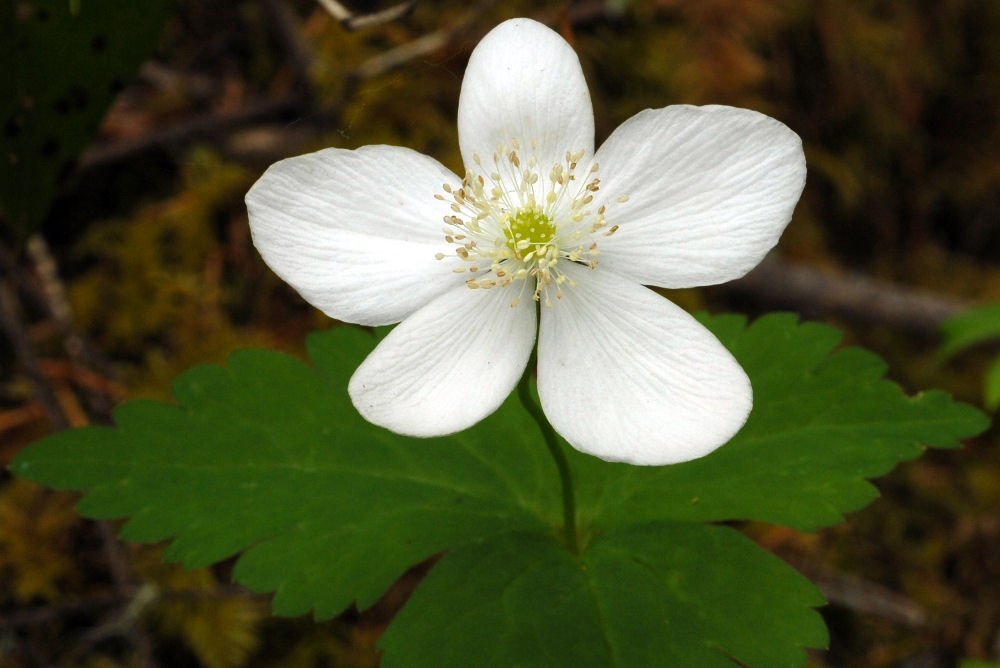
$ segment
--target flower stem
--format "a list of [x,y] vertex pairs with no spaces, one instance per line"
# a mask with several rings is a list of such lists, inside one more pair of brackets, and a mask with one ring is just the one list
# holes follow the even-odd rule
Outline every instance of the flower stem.
[[533,353],[526,370],[518,384],[517,391],[521,403],[538,425],[548,448],[555,462],[561,480],[564,521],[564,539],[569,550],[575,554],[579,554],[579,541],[576,523],[575,498],[572,478],[567,458],[558,441],[556,433],[538,404],[531,395],[530,380],[537,356]]

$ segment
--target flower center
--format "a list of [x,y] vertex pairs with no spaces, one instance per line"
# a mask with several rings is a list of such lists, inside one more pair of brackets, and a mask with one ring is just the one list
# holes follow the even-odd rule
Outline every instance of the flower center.
[[506,225],[503,231],[507,240],[507,247],[517,255],[519,250],[525,248],[537,248],[545,245],[552,241],[556,233],[556,224],[538,207],[526,209],[520,209],[507,218]]
[[[445,242],[454,246],[453,253],[436,253],[439,260],[449,257],[459,258],[452,271],[471,274],[466,283],[470,289],[488,289],[521,284],[510,305],[516,307],[527,288],[531,290],[532,298],[551,307],[551,296],[562,298],[564,285],[572,288],[575,284],[562,270],[568,261],[595,269],[598,263],[596,235],[610,236],[618,230],[617,224],[606,229],[606,205],[593,210],[590,205],[600,188],[600,179],[594,176],[599,166],[593,162],[586,171],[587,182],[581,177],[579,163],[585,151],[567,152],[564,159],[543,171],[538,162],[534,141],[522,155],[520,141],[512,140],[510,145],[499,145],[490,164],[474,154],[474,169],[468,169],[460,187],[443,186],[444,194],[434,195],[438,200],[451,201],[450,207],[454,214],[443,217]],[[616,201],[625,202],[629,198],[623,194]]]

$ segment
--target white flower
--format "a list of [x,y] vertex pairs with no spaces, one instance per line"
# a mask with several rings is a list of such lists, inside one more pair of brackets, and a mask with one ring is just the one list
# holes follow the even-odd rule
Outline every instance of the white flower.
[[348,386],[355,407],[371,422],[403,434],[426,437],[464,430],[494,411],[511,392],[525,368],[538,332],[537,381],[542,408],[555,429],[574,447],[607,460],[664,465],[701,457],[728,441],[744,424],[752,405],[752,387],[741,367],[717,339],[685,312],[643,285],[677,288],[715,284],[743,276],[774,246],[791,216],[806,179],[800,138],[778,121],[749,110],[720,106],[675,106],[641,112],[621,125],[595,153],[592,105],[577,55],[555,32],[529,19],[514,19],[495,27],[473,51],[462,83],[457,129],[467,175],[460,179],[434,159],[405,148],[378,145],[352,150],[328,149],[271,165],[246,196],[254,243],[269,266],[311,303],[333,318],[364,325],[400,323],[359,366]]

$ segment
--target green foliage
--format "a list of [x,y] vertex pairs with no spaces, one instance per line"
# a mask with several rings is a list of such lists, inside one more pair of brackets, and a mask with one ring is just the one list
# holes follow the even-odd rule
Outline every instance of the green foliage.
[[597,462],[591,458],[577,457],[581,516],[605,517],[623,523],[660,519],[696,521],[759,520],[805,530],[839,523],[843,513],[862,508],[877,497],[877,490],[864,480],[885,474],[900,461],[917,457],[925,446],[945,448],[958,446],[957,438],[981,432],[989,425],[980,412],[966,405],[953,403],[947,393],[929,390],[909,399],[896,384],[884,379],[885,365],[876,355],[856,347],[832,352],[841,337],[837,330],[817,323],[797,324],[792,314],[772,314],[744,327],[744,320],[738,316],[716,317],[704,321],[738,359],[752,379],[755,406],[746,425],[727,445],[704,458],[668,467],[635,467]]
[[0,95],[0,120],[3,124],[4,147],[0,164],[0,207],[22,232],[36,229],[47,211],[58,184],[79,153],[92,138],[114,95],[118,93],[156,44],[172,3],[168,0],[126,3],[103,0],[87,0],[75,3],[64,0],[22,0],[4,3],[0,13],[0,67],[6,83]]
[[[1000,297],[1000,281],[993,265],[978,265],[965,255],[947,256],[942,246],[993,261],[997,256],[996,214],[1000,184],[1000,3],[959,0],[942,3],[852,0],[834,3],[769,0],[609,2],[605,6],[626,6],[627,20],[560,21],[560,28],[579,50],[595,100],[599,138],[642,107],[684,102],[746,105],[781,118],[804,137],[810,164],[809,187],[782,242],[784,253],[830,267],[830,246],[875,272],[986,300]],[[78,323],[113,360],[130,395],[159,395],[179,370],[239,346],[296,341],[308,322],[287,290],[273,290],[249,243],[234,237],[221,247],[212,231],[244,229],[241,185],[221,187],[231,170],[206,164],[188,172],[179,195],[109,224],[94,225],[63,266]],[[915,630],[839,614],[840,660],[860,663],[903,663],[910,648],[950,643],[961,633],[963,647],[988,647],[994,573],[981,566],[982,548],[970,547],[970,521],[995,545],[991,519],[997,504],[997,466],[991,448],[977,448],[958,457],[927,459],[887,482],[892,499],[865,513],[831,550],[830,535],[793,537],[809,547],[809,557],[897,587],[908,596],[954,621],[944,638],[936,627]],[[464,3],[419,3],[407,20],[347,35],[313,2],[294,5],[306,24],[304,35],[316,52],[314,83],[324,111],[344,104],[340,122],[315,148],[331,143],[347,147],[383,142],[417,147],[460,171],[454,121],[462,65],[477,37],[505,17],[540,13],[556,17],[560,3],[515,1],[494,4],[444,46],[361,84],[355,96],[344,97],[344,81],[355,68],[397,46],[465,20]],[[181,15],[159,50],[173,83],[148,80],[132,97],[141,119],[187,120],[178,114],[230,110],[235,100],[287,93],[287,72],[274,72],[286,56],[269,51],[276,42],[256,3],[235,3],[228,12],[204,11],[204,3],[179,3]],[[108,576],[93,563],[81,564],[81,545],[99,554],[93,537],[69,536],[62,526],[73,521],[66,496],[26,494],[27,485],[6,484],[0,492],[0,575],[10,600],[46,600],[99,593]],[[10,109],[18,111],[17,70],[5,67],[0,82],[4,129],[0,159],[0,208],[7,220],[24,221],[7,196],[30,209],[44,209],[53,190],[44,170],[23,189],[7,160],[13,148],[36,155],[41,132],[13,140]],[[45,27],[14,16],[25,8],[49,7],[65,22],[67,6],[83,10],[74,20],[125,24],[125,14],[154,11],[161,0],[106,9],[107,0],[14,0],[0,8],[0,63],[16,62],[23,27]],[[855,333],[891,356],[894,373],[917,387],[949,382],[931,379],[904,336],[859,331]],[[297,643],[293,659],[274,659],[274,665],[354,665],[329,649],[334,642],[372,646],[320,624],[311,643]],[[578,470],[583,520],[594,529],[603,478]],[[649,480],[633,506],[668,492],[698,470],[695,465],[661,481]],[[73,53],[73,67],[35,77],[31,85],[45,87],[86,65],[88,50],[62,40]],[[269,147],[292,151],[299,134],[293,122],[288,133],[274,131]],[[138,127],[128,112],[104,129],[110,139],[129,139],[114,129]],[[693,507],[722,501],[691,489],[677,496]],[[4,431],[0,439],[11,453],[30,435]],[[1000,394],[1000,357],[985,374],[986,384]],[[79,633],[38,641],[41,648],[70,646]],[[114,37],[130,41],[143,27],[132,18]],[[707,469],[741,464],[724,449]],[[35,102],[27,118],[61,119]],[[289,627],[270,635],[286,645],[294,621],[278,620]],[[209,100],[196,93],[205,77],[216,91]],[[70,140],[54,161],[64,164],[76,151]],[[858,504],[875,492],[857,481]],[[65,52],[46,44],[45,52],[65,62]],[[843,464],[835,449],[828,447],[830,463]],[[108,71],[120,68],[121,58],[107,59]],[[969,479],[978,499],[969,507]],[[615,504],[619,487],[603,492]],[[987,395],[987,405],[1000,404],[1000,395]],[[123,82],[135,70],[121,67]],[[830,510],[831,523],[845,509]],[[36,71],[45,63],[23,61]]]
[[[737,663],[756,666],[794,666],[803,664],[802,646],[823,647],[828,639],[821,619],[806,607],[823,605],[824,599],[810,583],[732,528],[691,523],[645,522],[635,526],[611,527],[594,537],[581,556],[572,555],[558,543],[533,533],[506,533],[485,542],[473,542],[450,551],[431,572],[383,637],[384,666],[585,666],[600,667],[669,666],[730,667]],[[768,620],[764,624],[739,620]]]
[[70,488],[91,490],[78,507],[85,515],[107,517],[132,516],[121,535],[144,542],[176,537],[164,557],[193,567],[213,563],[257,542],[236,565],[236,578],[259,590],[278,589],[273,606],[280,614],[299,615],[314,607],[319,618],[334,616],[357,598],[360,607],[371,605],[404,569],[458,541],[491,535],[511,525],[546,532],[559,515],[546,452],[523,440],[524,419],[503,419],[520,413],[512,406],[475,431],[449,438],[415,442],[371,427],[356,415],[344,390],[348,376],[372,341],[359,331],[343,329],[311,341],[312,356],[324,375],[289,357],[256,349],[231,355],[228,369],[209,365],[194,369],[176,379],[172,391],[181,408],[150,401],[130,401],[114,413],[118,429],[95,427],[55,435],[21,455],[15,466],[21,475],[44,478]]
[[988,368],[984,376],[983,384],[984,386],[984,395],[983,399],[986,407],[992,410],[996,410],[1000,405],[1000,357],[997,357]]
[[942,324],[941,331],[944,340],[939,353],[941,357],[947,359],[961,351],[980,343],[991,340],[1000,340],[1000,303],[994,303],[966,311],[949,319]]
[[754,382],[757,406],[744,431],[716,453],[696,462],[658,469],[613,465],[572,451],[570,462],[577,480],[584,550],[572,555],[559,540],[561,509],[554,466],[529,417],[511,400],[475,428],[450,437],[417,441],[374,428],[357,417],[344,390],[352,370],[373,344],[371,336],[345,327],[311,337],[308,348],[316,370],[279,353],[250,350],[231,355],[227,368],[204,366],[186,372],[172,386],[177,405],[136,400],[115,411],[116,428],[90,427],[54,435],[17,456],[12,469],[18,474],[56,487],[87,490],[78,510],[91,517],[131,517],[121,535],[136,541],[173,540],[164,557],[196,567],[242,552],[233,577],[256,591],[275,591],[274,608],[279,614],[330,617],[352,603],[369,607],[408,566],[448,549],[384,639],[385,665],[663,665],[730,665],[730,658],[753,665],[798,665],[803,661],[802,646],[824,646],[827,636],[815,608],[823,599],[803,578],[729,528],[700,525],[704,521],[750,518],[808,527],[832,523],[876,496],[864,480],[920,453],[922,444],[945,448],[987,427],[982,414],[933,391],[911,399],[882,377],[884,366],[873,354],[850,349],[830,354],[840,334],[820,324],[797,324],[792,316],[773,314],[747,327],[739,317],[705,318],[706,323],[737,356]]
[[[951,318],[942,324],[941,331],[944,340],[938,355],[943,359],[950,358],[958,353],[983,342],[1000,340],[1000,302],[972,309]],[[984,376],[984,403],[990,410],[996,410],[1000,405],[1000,358],[998,356],[988,368]]]

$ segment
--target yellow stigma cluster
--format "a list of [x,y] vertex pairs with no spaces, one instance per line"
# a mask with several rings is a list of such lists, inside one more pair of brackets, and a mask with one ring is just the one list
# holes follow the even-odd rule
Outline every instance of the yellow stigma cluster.
[[[521,159],[521,142],[512,139],[511,145],[498,145],[488,172],[479,154],[473,156],[476,170],[468,169],[459,188],[443,185],[445,195],[434,195],[438,200],[451,201],[452,214],[444,217],[444,240],[455,247],[452,253],[438,253],[437,258],[455,257],[461,261],[454,268],[454,272],[471,274],[466,283],[470,289],[503,288],[521,280],[521,288],[509,305],[517,306],[530,280],[534,280],[533,299],[552,306],[550,295],[553,290],[557,299],[563,296],[563,285],[575,285],[559,268],[561,262],[574,262],[594,269],[597,265],[598,246],[592,237],[607,225],[604,205],[593,212],[589,207],[600,187],[596,162],[588,167],[586,183],[576,173],[584,151],[567,152],[564,161],[551,166],[544,178],[536,157],[535,143],[531,142],[526,160]],[[611,236],[619,228],[615,225],[604,231],[603,236]],[[625,202],[628,196],[620,196],[617,201]]]
[[556,227],[553,221],[538,207],[532,209],[522,209],[508,216],[504,232],[507,239],[507,246],[516,256],[519,250],[546,245],[552,240],[556,232]]

